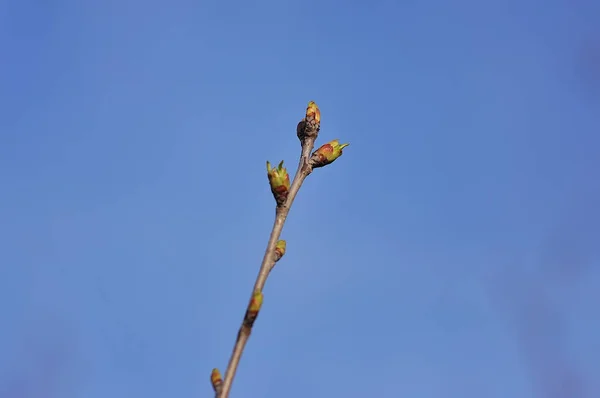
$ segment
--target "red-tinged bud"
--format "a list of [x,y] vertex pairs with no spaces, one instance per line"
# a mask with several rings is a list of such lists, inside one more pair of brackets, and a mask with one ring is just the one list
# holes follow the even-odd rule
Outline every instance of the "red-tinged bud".
[[251,328],[257,317],[263,302],[263,296],[262,292],[257,290],[253,295],[248,306],[245,317],[244,322],[247,326]]
[[317,168],[325,166],[333,162],[342,155],[342,150],[350,144],[340,144],[338,139],[335,139],[326,144],[323,145],[313,153],[311,157],[310,162],[313,168]]
[[319,132],[320,128],[321,115],[320,110],[318,106],[314,101],[309,101],[304,118],[298,123],[297,128],[297,135],[301,142],[304,143],[304,140],[308,137],[316,138]]
[[219,371],[217,368],[214,368],[211,373],[211,383],[215,392],[215,393],[219,394],[221,392],[222,388],[223,380]]
[[284,240],[279,240],[276,245],[275,252],[275,262],[279,261],[284,255],[286,251],[286,241]]
[[310,101],[308,104],[306,111],[306,120],[313,120],[317,121],[315,122],[320,124],[321,118],[320,110],[318,106],[314,101]]
[[290,182],[289,175],[287,171],[283,166],[283,162],[282,160],[276,168],[272,168],[269,162],[267,160],[267,165],[268,177],[271,189],[278,206],[282,206],[285,202],[288,196],[289,191],[290,187]]

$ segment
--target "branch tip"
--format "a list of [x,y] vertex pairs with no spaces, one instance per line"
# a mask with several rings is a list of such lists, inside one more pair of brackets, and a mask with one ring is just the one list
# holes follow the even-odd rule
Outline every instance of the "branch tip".
[[310,137],[316,139],[320,130],[320,126],[321,116],[320,110],[317,104],[313,101],[309,101],[308,105],[306,109],[305,116],[297,125],[297,135],[303,146],[306,139]]

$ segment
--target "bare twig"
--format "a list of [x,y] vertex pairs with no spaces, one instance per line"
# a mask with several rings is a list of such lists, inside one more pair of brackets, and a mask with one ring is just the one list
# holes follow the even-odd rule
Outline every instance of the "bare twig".
[[[227,367],[224,380],[215,390],[215,398],[228,398],[239,363],[246,344],[250,336],[252,327],[262,304],[262,292],[270,272],[275,264],[282,256],[285,251],[285,242],[278,241],[291,207],[298,192],[307,176],[311,174],[313,168],[320,167],[331,162],[341,155],[341,150],[345,145],[336,147],[330,143],[323,146],[316,153],[325,148],[324,153],[319,159],[310,158],[320,129],[320,112],[316,104],[311,101],[307,109],[306,116],[298,125],[297,133],[302,145],[301,154],[298,167],[291,185],[287,173],[281,164],[273,171],[277,176],[272,178],[283,177],[288,178],[287,184],[283,180],[278,188],[284,186],[282,190],[275,189],[273,182],[271,182],[271,188],[277,202],[275,219],[258,275],[253,288],[251,298],[244,319],[237,335],[236,341]],[[282,242],[283,246],[278,246],[278,242]],[[270,165],[266,164],[270,173]]]

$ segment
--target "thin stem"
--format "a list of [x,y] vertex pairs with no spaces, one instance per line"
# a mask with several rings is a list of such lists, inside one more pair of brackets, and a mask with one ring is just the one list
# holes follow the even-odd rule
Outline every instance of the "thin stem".
[[[313,149],[316,137],[306,137],[302,144],[302,150],[298,167],[290,187],[287,199],[284,204],[276,209],[276,215],[272,229],[258,275],[255,282],[252,292],[258,291],[262,291],[274,263],[275,249],[291,207],[296,196],[305,179],[312,171],[312,167],[309,162],[310,156]],[[250,335],[252,329],[242,322],[236,340],[225,374],[221,393],[214,396],[217,398],[228,398],[235,375],[243,352]]]

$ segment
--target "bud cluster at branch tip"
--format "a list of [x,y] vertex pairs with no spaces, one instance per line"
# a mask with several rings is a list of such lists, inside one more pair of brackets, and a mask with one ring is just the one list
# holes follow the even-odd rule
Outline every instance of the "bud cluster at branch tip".
[[267,160],[267,167],[268,177],[271,189],[278,206],[282,206],[287,199],[289,192],[290,186],[290,182],[289,175],[287,171],[283,166],[283,161],[280,162],[276,168],[272,168],[270,163]]
[[279,261],[284,255],[286,251],[286,241],[284,240],[279,240],[276,245],[275,252],[275,262]]
[[219,371],[217,368],[214,368],[211,373],[211,383],[215,392],[215,393],[220,394],[220,393],[222,389],[223,380]]
[[257,290],[253,295],[248,306],[244,320],[244,324],[250,328],[252,327],[257,317],[263,302],[263,296],[262,292]]
[[320,125],[321,117],[320,110],[318,106],[314,101],[309,101],[304,118],[298,123],[297,128],[297,135],[301,142],[304,142],[305,138],[310,137],[316,138],[318,134],[320,129]]
[[335,139],[326,144],[323,145],[313,153],[310,159],[310,162],[313,168],[317,168],[325,166],[333,162],[342,155],[342,150],[349,145],[348,143],[344,144],[340,144],[338,139]]

